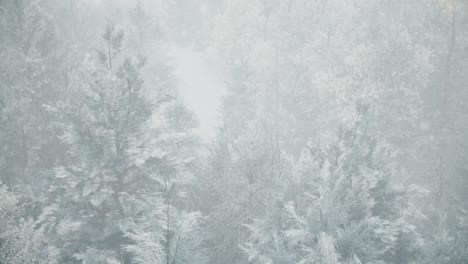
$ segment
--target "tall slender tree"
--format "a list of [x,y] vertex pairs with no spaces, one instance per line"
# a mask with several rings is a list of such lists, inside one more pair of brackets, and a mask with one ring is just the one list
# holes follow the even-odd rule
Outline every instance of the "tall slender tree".
[[0,118],[2,124],[0,130],[0,181],[19,194],[18,199],[27,202],[31,215],[37,216],[41,208],[47,201],[46,187],[52,175],[52,169],[55,163],[60,159],[61,151],[57,138],[50,131],[49,123],[51,119],[43,104],[52,104],[61,99],[63,94],[60,88],[62,82],[57,70],[61,64],[59,54],[53,51],[60,47],[57,41],[54,21],[51,18],[46,6],[42,1],[33,0],[23,1],[1,1],[0,6]]
[[143,58],[131,58],[122,60],[118,57],[123,47],[124,32],[109,24],[103,34],[103,47],[96,50],[97,58],[90,64],[92,81],[82,88],[83,96],[76,98],[81,100],[79,104],[70,106],[62,104],[55,106],[49,106],[49,111],[57,114],[56,131],[68,149],[67,155],[55,170],[55,181],[51,187],[50,194],[54,197],[53,202],[43,213],[43,224],[48,228],[50,261],[57,263],[106,263],[111,260],[129,263],[131,257],[120,249],[131,241],[124,234],[124,224],[142,217],[153,207],[159,205],[159,198],[154,194],[157,190],[156,186],[151,180],[152,171],[159,166],[165,166],[160,151],[156,144],[158,130],[150,123],[157,109],[161,106],[163,99],[149,100],[149,96],[144,92],[143,83],[139,73],[145,62]]

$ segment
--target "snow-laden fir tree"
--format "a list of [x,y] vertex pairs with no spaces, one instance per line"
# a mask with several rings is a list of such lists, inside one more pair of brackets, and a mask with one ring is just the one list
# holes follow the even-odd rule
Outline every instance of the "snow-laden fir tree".
[[451,1],[434,9],[429,9],[427,13],[431,19],[431,28],[429,32],[434,40],[428,43],[434,50],[434,62],[437,67],[432,77],[432,89],[426,92],[428,110],[426,114],[429,128],[427,131],[430,137],[425,146],[426,173],[420,178],[421,182],[431,189],[432,193],[425,203],[428,217],[422,224],[425,231],[425,238],[428,244],[425,250],[425,256],[424,263],[461,263],[468,258],[468,231],[467,226],[468,212],[466,191],[468,186],[467,175],[466,135],[467,121],[466,115],[467,109],[467,90],[463,88],[467,82],[468,56],[467,36],[468,17],[465,11],[468,4],[462,1]]
[[206,263],[208,256],[203,246],[206,237],[201,227],[204,218],[200,212],[195,210],[190,201],[196,199],[191,193],[190,188],[196,185],[195,174],[198,170],[197,143],[198,141],[191,130],[198,124],[192,112],[181,102],[180,98],[176,98],[173,102],[166,104],[163,110],[164,133],[159,136],[159,143],[165,153],[165,166],[157,166],[149,176],[157,184],[157,192],[163,201],[161,207],[154,207],[152,212],[153,218],[146,218],[130,223],[126,236],[132,240],[134,244],[125,247],[127,251],[131,252],[137,264],[163,263],[170,264],[199,263]]
[[91,81],[83,83],[82,96],[75,98],[80,101],[75,105],[65,105],[49,106],[49,112],[57,114],[56,130],[62,141],[68,148],[67,154],[55,169],[55,181],[50,187],[50,195],[54,201],[44,211],[40,219],[48,233],[48,251],[50,263],[115,263],[119,261],[123,263],[130,263],[131,255],[123,250],[123,246],[132,242],[125,234],[127,223],[145,218],[158,217],[154,210],[162,207],[162,200],[158,195],[158,186],[152,177],[156,170],[172,170],[173,164],[168,162],[164,151],[160,146],[160,129],[154,125],[156,111],[167,97],[151,98],[144,88],[139,72],[145,63],[143,58],[120,59],[119,54],[123,47],[124,32],[109,24],[103,35],[103,47],[97,50],[97,59],[89,62]]
[[401,171],[391,162],[393,153],[387,145],[369,132],[367,114],[369,106],[363,104],[358,107],[356,117],[339,128],[335,142],[325,146],[308,147],[304,150],[295,167],[289,186],[266,217],[250,224],[251,236],[242,247],[252,263],[324,263],[328,264],[339,263],[411,263],[416,260],[423,246],[421,238],[413,222],[419,213],[413,209],[413,200],[423,194],[421,189],[413,185],[405,186],[401,185],[395,186],[391,182]]
[[270,207],[270,203],[274,200],[277,183],[283,179],[284,172],[287,168],[287,162],[282,155],[281,148],[274,135],[269,132],[261,121],[250,122],[244,132],[232,142],[226,141],[223,135],[219,136],[218,146],[214,148],[210,163],[212,167],[208,173],[206,182],[211,182],[203,189],[210,195],[206,198],[210,204],[207,209],[210,211],[207,228],[209,235],[209,245],[212,255],[210,263],[245,263],[247,260],[239,247],[240,244],[248,238],[249,231],[246,225],[251,223],[253,219],[262,217]]
[[52,104],[61,97],[61,79],[57,69],[60,64],[58,53],[54,52],[59,46],[56,39],[54,24],[43,2],[38,0],[13,1],[9,0],[0,2],[0,144],[0,180],[6,185],[19,194],[18,199],[27,201],[31,215],[37,216],[38,211],[48,198],[44,191],[47,187],[54,163],[59,159],[60,153],[55,136],[50,131],[48,125],[50,118],[42,104]]
[[13,264],[24,264],[28,263],[35,264],[44,263],[44,254],[40,253],[45,239],[45,235],[40,229],[36,229],[35,223],[28,217],[24,217],[25,213],[19,204],[18,200],[14,194],[8,190],[6,186],[0,183],[0,263]]

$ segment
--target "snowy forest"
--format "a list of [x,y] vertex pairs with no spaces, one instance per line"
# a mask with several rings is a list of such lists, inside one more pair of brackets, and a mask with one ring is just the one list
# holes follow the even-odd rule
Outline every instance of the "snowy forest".
[[468,0],[0,0],[0,264],[468,264]]

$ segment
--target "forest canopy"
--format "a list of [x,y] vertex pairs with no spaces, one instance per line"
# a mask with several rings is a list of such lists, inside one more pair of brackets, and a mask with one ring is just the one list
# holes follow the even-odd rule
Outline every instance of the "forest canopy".
[[0,264],[409,264],[468,264],[468,0],[37,0],[0,0]]

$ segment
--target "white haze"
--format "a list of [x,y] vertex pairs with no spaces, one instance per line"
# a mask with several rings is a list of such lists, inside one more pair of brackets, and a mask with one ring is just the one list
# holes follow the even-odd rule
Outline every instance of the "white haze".
[[468,264],[468,0],[0,0],[0,264]]

